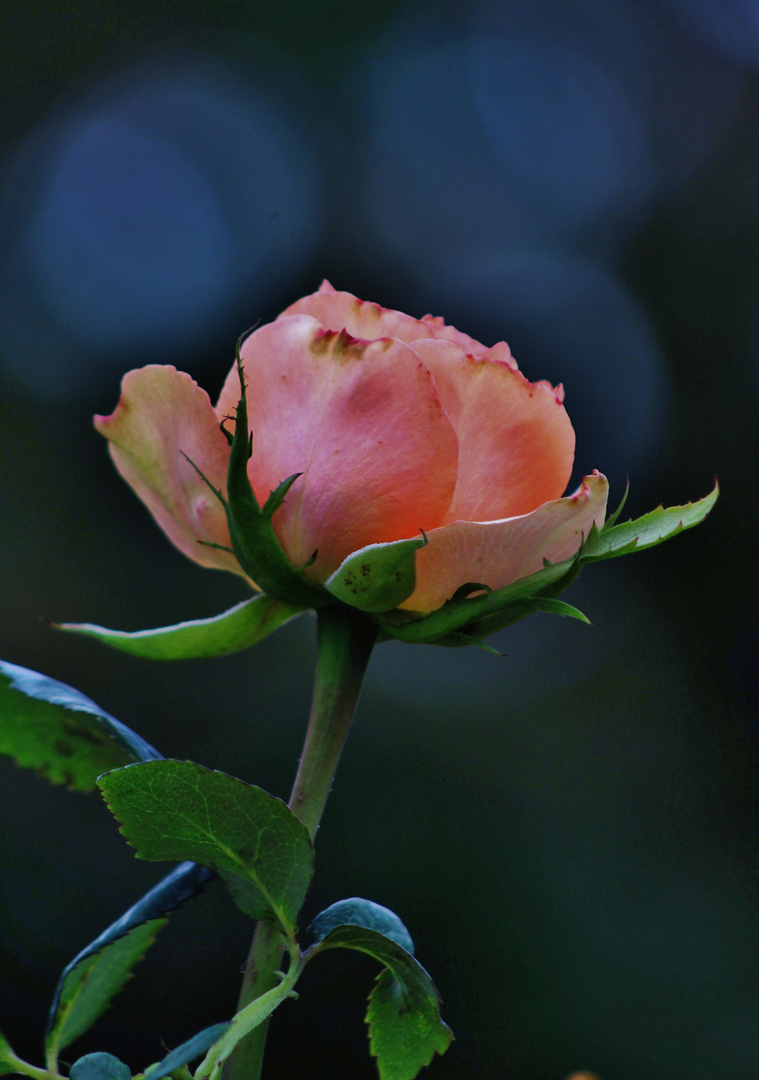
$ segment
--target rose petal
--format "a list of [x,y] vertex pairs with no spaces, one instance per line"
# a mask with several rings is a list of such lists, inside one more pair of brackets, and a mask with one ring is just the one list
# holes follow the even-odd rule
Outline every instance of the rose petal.
[[499,361],[470,357],[456,345],[441,341],[418,341],[414,346],[433,376],[443,405],[459,439],[458,483],[443,525],[459,520],[488,521],[527,514],[546,502],[560,497],[565,490],[572,471],[575,443],[574,431],[559,397],[547,382],[532,384],[517,370]]
[[395,337],[408,344],[421,340],[445,339],[458,344],[468,353],[475,356],[489,356],[517,367],[505,342],[501,342],[489,349],[480,343],[444,323],[442,318],[426,315],[420,320],[394,310],[383,308],[378,304],[359,300],[352,294],[336,290],[325,280],[317,292],[298,301],[286,309],[279,318],[304,313],[317,318],[324,328],[336,331],[346,329],[352,336],[368,340],[384,337]]
[[183,455],[187,455],[217,489],[225,490],[229,449],[208,396],[188,375],[170,366],[151,365],[128,373],[123,379],[121,398],[111,417],[95,416],[95,428],[110,441],[110,452],[117,469],[146,505],[164,532],[183,553],[202,566],[242,572],[233,554],[204,546],[200,541],[230,546],[230,541],[224,508]]
[[[313,317],[294,315],[263,326],[247,339],[242,349],[253,450],[248,473],[259,501],[292,473],[301,473],[272,520],[279,539],[294,565],[303,565],[318,548],[318,558],[306,573],[314,581],[324,581],[350,553],[368,544],[407,538],[441,523],[455,487],[458,446],[455,435],[442,407],[432,378],[416,353],[402,342],[386,337],[371,343],[323,329]],[[228,413],[240,392],[236,372],[231,373],[219,399],[218,414]]]
[[498,589],[542,569],[544,558],[555,563],[571,557],[579,548],[583,537],[588,535],[594,521],[599,528],[603,524],[608,493],[608,482],[602,474],[595,472],[591,476],[585,477],[579,489],[572,496],[548,502],[529,514],[500,521],[480,522],[459,521],[428,532],[429,543],[418,551],[416,557],[416,589],[400,607],[421,612],[436,610],[464,583],[479,582]]

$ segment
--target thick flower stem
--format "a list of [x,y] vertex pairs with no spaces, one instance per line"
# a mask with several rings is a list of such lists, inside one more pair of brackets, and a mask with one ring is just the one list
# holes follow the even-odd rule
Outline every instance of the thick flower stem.
[[314,840],[332,785],[335,773],[357,704],[364,676],[377,634],[377,626],[364,615],[345,607],[336,605],[318,611],[318,646],[314,693],[310,719],[302,755],[289,802],[290,809],[308,829],[310,837]]
[[[313,842],[319,826],[346,738],[350,729],[368,662],[377,634],[376,625],[365,616],[342,605],[320,608],[317,613],[318,627],[317,660],[311,714],[303,750],[289,804],[291,810],[306,827]],[[279,970],[285,943],[273,922],[261,920],[256,927],[244,975],[238,1007],[242,1008],[277,984],[280,978]],[[268,1028],[268,1019],[239,1043],[224,1069],[224,1080],[259,1080]]]

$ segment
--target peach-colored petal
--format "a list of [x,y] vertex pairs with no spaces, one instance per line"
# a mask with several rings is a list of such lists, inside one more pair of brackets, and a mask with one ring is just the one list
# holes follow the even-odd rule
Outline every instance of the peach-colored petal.
[[[242,348],[253,451],[248,473],[259,501],[291,474],[301,472],[273,520],[279,539],[294,565],[302,565],[318,549],[318,559],[306,572],[314,581],[324,581],[351,552],[366,545],[401,539],[440,524],[455,487],[458,446],[455,435],[442,407],[432,378],[416,353],[396,338],[382,338],[371,343],[323,329],[312,316],[295,315],[264,326],[249,337]],[[240,392],[236,372],[231,372],[217,406],[218,415],[229,413]]]
[[504,363],[469,356],[457,345],[444,341],[417,341],[414,346],[434,378],[442,402],[459,440],[458,483],[443,525],[459,520],[488,521],[527,514],[546,502],[560,497],[565,490],[573,467],[575,434],[561,400],[547,382],[531,384],[519,371]]
[[200,565],[243,573],[233,554],[204,546],[199,540],[230,546],[230,541],[224,508],[183,455],[191,459],[217,489],[225,491],[229,449],[207,394],[188,375],[170,366],[152,365],[130,372],[123,378],[121,398],[111,417],[96,416],[95,428],[110,441],[110,451],[117,469],[146,505],[164,532],[183,553]]
[[479,582],[498,589],[542,569],[544,558],[555,563],[569,558],[575,553],[594,522],[600,527],[605,517],[608,483],[602,474],[596,472],[585,478],[578,491],[571,496],[546,503],[529,514],[500,521],[480,522],[459,521],[428,532],[429,544],[416,553],[416,589],[400,607],[425,612],[437,609],[464,583]]
[[412,345],[419,340],[449,340],[459,345],[468,353],[479,357],[487,355],[516,367],[506,342],[501,342],[489,349],[475,340],[444,323],[442,318],[425,315],[421,320],[391,309],[384,308],[378,304],[359,300],[352,294],[336,290],[325,280],[317,292],[301,299],[286,309],[279,318],[297,314],[306,314],[317,318],[325,329],[337,331],[345,328],[352,336],[367,340],[383,337],[393,337]]

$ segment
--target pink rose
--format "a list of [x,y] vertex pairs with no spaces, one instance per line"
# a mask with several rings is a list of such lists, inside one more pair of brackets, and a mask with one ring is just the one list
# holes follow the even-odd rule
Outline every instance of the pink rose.
[[[608,487],[605,477],[594,471],[572,496],[561,498],[572,469],[575,440],[559,388],[526,380],[504,342],[489,349],[430,315],[419,320],[336,291],[325,281],[317,293],[297,301],[273,322],[252,332],[241,348],[252,449],[247,475],[260,505],[285,478],[300,473],[271,522],[288,560],[318,587],[335,580],[345,560],[361,551],[426,535],[428,543],[415,552],[416,585],[400,606],[416,613],[437,610],[463,583],[480,582],[495,590],[573,555],[593,526],[604,522]],[[246,575],[232,551],[225,509],[200,476],[225,493],[230,448],[220,423],[232,430],[241,387],[236,366],[230,372],[215,408],[190,376],[169,366],[152,365],[126,374],[118,407],[110,417],[95,417],[95,426],[110,442],[113,461],[175,545],[198,564]]]

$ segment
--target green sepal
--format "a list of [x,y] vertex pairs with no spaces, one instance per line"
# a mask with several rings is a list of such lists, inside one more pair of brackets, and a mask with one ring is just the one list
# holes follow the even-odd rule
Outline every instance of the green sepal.
[[0,1076],[18,1072],[17,1065],[19,1060],[5,1036],[0,1031]]
[[318,944],[334,929],[340,926],[354,925],[373,930],[394,941],[413,955],[414,951],[413,941],[409,932],[399,917],[389,909],[375,902],[361,898],[353,897],[333,904],[316,916],[306,931],[306,939],[311,944]]
[[299,472],[290,476],[286,480],[279,484],[277,488],[271,491],[261,511],[263,515],[270,517],[281,507],[287,494],[295,481],[303,474]]
[[261,594],[241,602],[222,614],[206,619],[191,620],[167,627],[133,632],[112,630],[93,624],[51,624],[54,628],[93,638],[120,651],[145,659],[164,660],[178,660],[226,655],[243,650],[257,643],[305,610],[281,602],[265,594]]
[[499,624],[497,629],[523,618],[537,609],[531,602],[534,597],[541,597],[557,587],[564,588],[576,575],[577,557],[562,563],[547,566],[543,569],[504,588],[465,598],[452,599],[435,611],[423,616],[415,616],[410,612],[398,611],[375,617],[385,635],[410,643],[460,644],[454,640],[456,632],[462,631],[476,637],[482,637],[481,624],[488,619],[491,625],[497,618]]
[[145,1071],[144,1080],[160,1080],[185,1065],[203,1055],[223,1036],[230,1026],[230,1022],[223,1022],[206,1028],[173,1050],[160,1062],[152,1066]]
[[502,658],[506,655],[488,644],[480,638],[460,631],[454,635],[455,641],[451,644],[460,645],[472,645],[492,655]]
[[263,592],[290,605],[303,608],[320,606],[333,601],[323,589],[313,585],[290,563],[275,534],[271,516],[281,504],[293,483],[297,480],[298,474],[289,477],[272,492],[262,509],[259,505],[249,480],[247,467],[252,451],[252,443],[249,435],[245,383],[238,342],[237,363],[241,392],[236,411],[235,431],[231,445],[227,479],[227,498],[224,503],[233,551],[243,570]]
[[0,753],[10,756],[22,767],[33,769],[53,783],[66,785],[77,790],[93,790],[98,775],[132,762],[161,758],[160,754],[144,740],[76,689],[40,673],[0,660]]
[[[383,641],[393,637],[409,643],[434,643],[446,646],[459,646],[477,641],[538,611],[567,615],[589,622],[576,608],[556,600],[557,595],[573,582],[583,566],[652,547],[703,521],[716,503],[720,490],[716,484],[714,490],[702,500],[682,506],[657,509],[635,520],[619,525],[614,524],[624,502],[601,530],[593,525],[588,536],[574,557],[557,564],[546,563],[542,570],[498,590],[489,590],[480,595],[461,596],[462,590],[437,610],[422,616],[400,610],[373,616],[381,628]],[[467,585],[467,592],[476,586]]]
[[94,1052],[79,1058],[72,1066],[70,1072],[70,1080],[131,1080],[132,1073],[128,1066],[113,1055],[103,1052]]
[[65,968],[56,988],[49,1014],[46,1042],[47,1060],[57,1060],[58,1053],[90,1028],[97,1020],[129,978],[133,967],[144,955],[167,920],[166,916],[199,892],[214,875],[211,870],[186,861],[176,868],[79,953]]
[[494,590],[489,586],[483,583],[475,582],[467,582],[458,588],[451,598],[454,601],[465,599],[476,593],[482,592],[486,593],[489,597],[493,596]]
[[367,927],[352,924],[335,927],[303,956],[306,961],[321,952],[333,948],[346,948],[362,952],[374,958],[384,967],[370,996],[366,1020],[369,1026],[370,1049],[377,1062],[380,1080],[413,1080],[422,1068],[430,1064],[435,1053],[443,1054],[453,1038],[451,1030],[440,1018],[440,996],[428,973],[399,942]]
[[530,600],[530,604],[536,611],[554,614],[560,616],[574,618],[590,626],[590,621],[586,615],[577,608],[563,601],[550,597],[534,597]]
[[337,599],[364,612],[388,612],[397,607],[412,594],[416,585],[415,562],[416,551],[428,543],[426,535],[417,538],[389,543],[381,543],[367,546],[350,555],[325,583],[325,588]]
[[135,765],[109,773],[97,781],[109,807],[120,822],[122,835],[137,849],[137,857],[153,861],[190,859],[219,873],[239,907],[254,919],[273,918],[290,941],[294,938],[297,918],[313,873],[313,849],[306,829],[283,802],[260,789],[223,773],[211,771],[193,763],[165,760]]
[[651,548],[702,522],[708,516],[719,496],[719,486],[717,482],[710,494],[695,502],[667,508],[660,507],[638,518],[619,525],[608,523],[600,530],[593,529],[580,552],[580,561],[583,565]]
[[607,529],[613,526],[618,519],[627,501],[629,493],[629,480],[628,478],[622,498],[614,512],[608,516],[602,528]]

